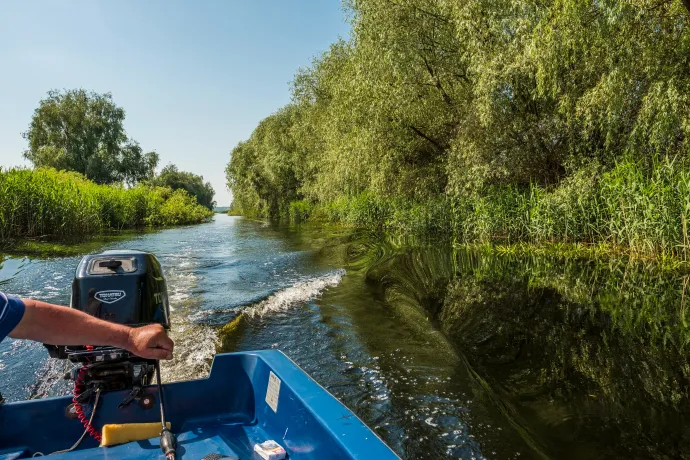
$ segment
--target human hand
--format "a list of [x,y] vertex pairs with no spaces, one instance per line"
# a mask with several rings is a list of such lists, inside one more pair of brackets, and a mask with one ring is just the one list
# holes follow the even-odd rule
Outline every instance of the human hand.
[[145,326],[130,329],[127,350],[143,358],[150,359],[160,359],[171,360],[173,356],[174,342],[168,337],[166,332],[162,325],[158,324],[153,324]]

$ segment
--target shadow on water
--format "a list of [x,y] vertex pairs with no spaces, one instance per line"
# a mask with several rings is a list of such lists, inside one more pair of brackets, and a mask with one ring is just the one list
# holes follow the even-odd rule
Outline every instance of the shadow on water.
[[350,265],[365,271],[368,285],[391,307],[419,309],[449,339],[481,389],[475,395],[483,400],[483,407],[495,407],[529,446],[536,457],[571,458],[676,458],[690,455],[689,405],[688,320],[686,310],[689,276],[656,271],[645,265],[619,262],[606,265],[589,261],[538,257],[503,256],[470,250],[457,251],[445,244],[415,245],[387,242],[365,238],[348,246]]

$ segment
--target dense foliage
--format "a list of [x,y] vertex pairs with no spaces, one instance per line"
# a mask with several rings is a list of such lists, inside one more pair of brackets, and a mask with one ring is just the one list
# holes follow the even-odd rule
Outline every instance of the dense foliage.
[[0,241],[17,238],[48,236],[68,237],[100,233],[104,231],[143,227],[200,223],[210,218],[214,214],[196,202],[195,198],[183,190],[174,190],[164,187],[153,187],[140,185],[130,188],[125,188],[119,185],[98,185],[75,172],[62,172],[44,168],[32,170],[24,169],[0,170]]
[[352,38],[336,43],[309,68],[300,70],[294,79],[293,102],[261,122],[251,137],[234,148],[226,174],[234,196],[233,211],[247,215],[302,218],[318,216],[362,225],[448,233],[465,240],[501,238],[544,241],[603,241],[627,246],[636,251],[687,251],[686,221],[690,216],[689,154],[690,150],[690,13],[679,0],[549,0],[545,1],[481,0],[351,0]]
[[139,144],[127,136],[123,126],[125,111],[114,103],[110,94],[89,93],[82,89],[65,91],[50,91],[45,99],[41,100],[39,106],[35,111],[28,130],[23,134],[30,146],[23,155],[37,167],[50,167],[60,170],[75,171],[100,184],[123,182],[132,185],[144,179],[150,179],[158,162],[158,155],[154,152],[144,153]]
[[173,164],[168,164],[152,182],[156,186],[168,187],[174,190],[180,189],[184,190],[196,198],[197,202],[209,209],[213,210],[216,203],[213,199],[215,192],[210,182],[204,182],[203,177],[189,172],[181,171]]

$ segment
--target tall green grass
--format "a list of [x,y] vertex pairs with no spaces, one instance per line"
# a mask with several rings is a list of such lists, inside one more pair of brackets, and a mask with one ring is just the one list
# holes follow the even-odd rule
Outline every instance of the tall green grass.
[[46,236],[65,237],[94,234],[106,231],[145,227],[200,223],[211,217],[213,212],[197,204],[196,199],[182,190],[173,191],[169,188],[151,187],[140,185],[129,189],[119,186],[97,185],[76,173],[58,171],[50,169],[0,169],[0,241],[8,239]]
[[580,169],[552,189],[533,185],[524,191],[514,187],[490,188],[481,195],[456,198],[453,233],[463,242],[488,242],[500,238],[509,242],[604,243],[637,255],[653,255],[664,254],[688,260],[689,250],[687,223],[690,216],[690,164],[686,161],[665,159],[657,162],[652,168],[634,161],[621,161],[608,171],[595,167]]
[[368,193],[342,198],[330,203],[292,202],[287,215],[293,222],[308,219],[342,222],[353,226],[409,234],[448,235],[463,243],[486,243],[499,241],[503,243],[572,243],[603,244],[634,255],[647,256],[666,255],[686,261],[690,261],[690,241],[688,235],[690,215],[690,162],[683,160],[661,159],[651,165],[629,160],[619,162],[607,170],[595,165],[581,168],[552,188],[532,184],[528,187],[508,186],[490,186],[477,193],[451,197],[443,197],[424,203],[413,203],[405,200],[380,198]]

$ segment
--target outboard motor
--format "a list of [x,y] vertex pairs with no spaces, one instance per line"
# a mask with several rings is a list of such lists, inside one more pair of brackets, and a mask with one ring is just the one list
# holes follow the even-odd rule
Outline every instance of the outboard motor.
[[[159,323],[166,329],[170,329],[170,311],[166,284],[160,264],[153,254],[131,250],[116,250],[94,255],[85,256],[78,265],[73,283],[70,307],[107,321],[135,327]],[[92,424],[102,392],[125,390],[131,390],[118,407],[124,407],[137,400],[143,409],[152,409],[156,399],[153,395],[144,393],[144,388],[151,384],[155,372],[157,381],[161,419],[161,449],[168,460],[176,459],[176,439],[166,424],[159,361],[138,357],[123,349],[106,346],[46,345],[52,358],[69,360],[81,366],[65,374],[65,378],[74,381],[73,401],[66,409],[66,416],[79,419],[86,429],[79,440],[69,449],[57,452],[69,452],[77,448],[87,433],[100,442],[103,435]]]
[[[140,326],[158,323],[169,329],[170,319],[167,288],[160,264],[153,254],[131,250],[114,250],[84,257],[77,267],[72,287],[71,307],[107,321],[130,326]],[[143,388],[151,383],[156,362],[138,357],[123,349],[101,346],[64,346],[46,345],[51,357],[69,360],[82,366],[67,374],[65,378],[75,380],[75,400],[85,401],[96,389],[103,391],[132,390],[122,406],[141,399]]]
[[71,307],[108,321],[131,326],[140,326],[159,323],[168,329],[170,325],[168,298],[166,284],[160,264],[153,254],[131,250],[107,251],[101,254],[84,256],[77,268],[72,287]]

